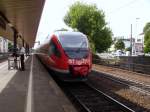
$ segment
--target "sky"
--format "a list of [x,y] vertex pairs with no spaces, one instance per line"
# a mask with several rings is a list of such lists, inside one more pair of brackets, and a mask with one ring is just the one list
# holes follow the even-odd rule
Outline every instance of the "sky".
[[131,23],[132,25],[133,30],[132,34],[134,38],[135,36],[143,32],[143,28],[147,22],[150,22],[150,12],[149,14],[150,8],[150,0],[46,0],[38,30],[37,34],[36,41],[40,41],[42,43],[45,39],[47,35],[58,29],[65,28],[70,28],[66,26],[63,20],[63,19],[65,15],[69,9],[70,6],[77,1],[80,1],[84,3],[91,4],[96,4],[98,8],[98,9],[102,10],[105,14],[105,19],[107,23],[107,26],[112,30],[114,37],[121,36],[123,36],[127,38],[130,37],[131,33]]

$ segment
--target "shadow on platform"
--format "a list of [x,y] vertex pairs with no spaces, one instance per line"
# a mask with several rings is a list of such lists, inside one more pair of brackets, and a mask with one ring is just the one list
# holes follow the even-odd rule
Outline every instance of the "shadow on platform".
[[[26,69],[25,71],[17,71],[15,74],[5,87],[0,94],[0,112],[21,112],[25,111],[26,102],[26,98],[28,89],[28,83],[30,68],[31,61],[31,57],[29,57],[26,61],[25,63]],[[8,72],[11,73],[11,72],[12,71]]]

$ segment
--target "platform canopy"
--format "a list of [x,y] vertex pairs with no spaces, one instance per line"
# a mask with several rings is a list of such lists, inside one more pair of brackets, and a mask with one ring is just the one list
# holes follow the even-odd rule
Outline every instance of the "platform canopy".
[[39,23],[41,16],[45,1],[46,0],[0,0],[0,36],[4,36],[3,37],[13,41],[13,37],[14,33],[12,29],[12,27],[15,28],[20,36],[20,38],[23,38],[26,43],[31,47],[34,45],[35,37],[36,39],[36,34],[38,29]]

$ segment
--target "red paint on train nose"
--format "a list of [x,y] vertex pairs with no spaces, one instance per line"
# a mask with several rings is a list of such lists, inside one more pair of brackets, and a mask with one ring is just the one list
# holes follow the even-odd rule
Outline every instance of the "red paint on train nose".
[[73,69],[73,75],[78,76],[86,76],[88,72],[88,67],[86,66],[74,66]]

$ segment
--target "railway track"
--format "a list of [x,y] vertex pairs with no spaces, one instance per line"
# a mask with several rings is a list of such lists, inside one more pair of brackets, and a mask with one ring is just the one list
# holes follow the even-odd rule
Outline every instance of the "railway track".
[[[134,73],[135,75],[144,76],[144,77],[148,77],[149,79],[150,75],[147,74],[139,73],[139,72],[133,72],[134,71],[126,70],[126,69],[122,69],[122,68],[111,67],[110,66],[108,67],[108,66],[103,66],[104,68],[103,69],[106,69],[107,68],[108,71],[119,71],[119,72],[122,72],[127,74],[131,73],[131,74]],[[131,80],[131,79],[128,79],[128,80]],[[94,69],[95,71],[96,69]],[[96,65],[96,64],[95,64]],[[101,66],[102,66],[102,65]]]
[[137,91],[148,95],[150,96],[150,85],[146,85],[137,81],[127,80],[119,78],[114,77],[107,74],[101,73],[98,71],[92,71],[94,72],[100,76],[101,77],[103,77],[113,81],[114,82],[122,84],[129,87],[129,88]]
[[69,94],[70,97],[78,103],[82,107],[85,112],[135,112],[135,111],[126,106],[120,102],[114,99],[108,95],[97,89],[88,84],[84,83],[72,83],[70,84],[66,83],[68,84],[63,84],[63,87],[61,83],[61,86],[67,94]]

